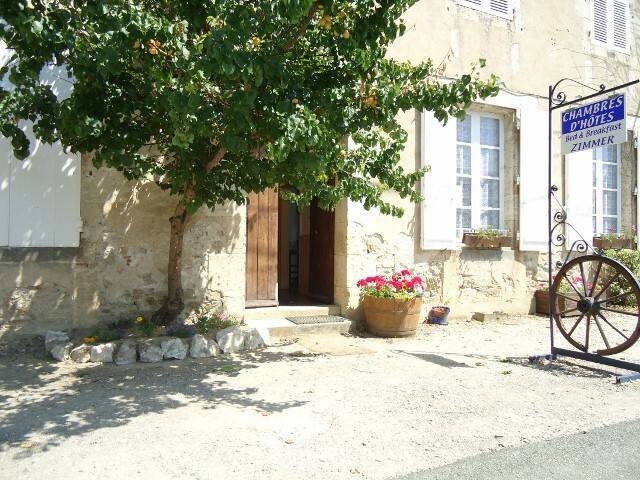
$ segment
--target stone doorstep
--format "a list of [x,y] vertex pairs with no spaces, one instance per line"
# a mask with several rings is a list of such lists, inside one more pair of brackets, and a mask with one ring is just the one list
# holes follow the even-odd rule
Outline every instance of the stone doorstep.
[[285,305],[269,307],[246,308],[244,311],[244,319],[245,323],[252,321],[267,321],[275,319],[282,319],[287,317],[306,316],[340,315],[340,307],[337,305],[313,305],[309,306]]
[[273,317],[261,319],[244,320],[249,327],[256,328],[266,328],[271,337],[284,337],[317,334],[329,334],[333,333],[338,334],[347,333],[356,327],[355,321],[347,320],[340,322],[335,322],[315,324],[306,324],[298,325],[290,321],[283,317]]

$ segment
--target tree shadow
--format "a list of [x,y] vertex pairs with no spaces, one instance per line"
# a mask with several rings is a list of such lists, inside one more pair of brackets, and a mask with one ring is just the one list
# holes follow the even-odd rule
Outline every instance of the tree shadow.
[[98,365],[75,366],[68,364],[59,366],[38,358],[23,356],[15,363],[0,358],[0,447],[0,451],[22,445],[34,436],[38,437],[37,448],[27,448],[14,455],[17,460],[55,447],[68,438],[101,429],[121,426],[142,415],[150,413],[158,414],[187,405],[191,402],[198,402],[206,409],[214,409],[224,405],[229,405],[261,412],[273,413],[304,405],[307,401],[268,401],[261,397],[258,387],[234,388],[229,384],[229,377],[239,376],[244,369],[258,368],[262,363],[284,361],[306,361],[280,352],[261,351],[236,357],[223,356],[198,360],[168,361],[152,364],[138,363],[126,366]]
[[543,371],[558,376],[569,376],[585,378],[612,378],[618,374],[614,371],[587,365],[561,359],[546,362],[531,362],[528,357],[508,357],[510,363],[518,365],[522,367]]

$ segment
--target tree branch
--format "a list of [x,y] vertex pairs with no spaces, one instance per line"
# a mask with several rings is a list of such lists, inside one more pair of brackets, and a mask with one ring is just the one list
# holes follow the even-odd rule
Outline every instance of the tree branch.
[[216,153],[207,163],[205,167],[206,172],[209,173],[212,169],[218,165],[223,158],[226,153],[227,153],[227,149],[223,147],[221,147]]
[[307,15],[303,21],[300,25],[295,35],[283,48],[283,52],[287,52],[290,51],[304,34],[308,28],[313,17],[313,16],[317,11],[319,7],[318,3],[314,3],[307,14]]

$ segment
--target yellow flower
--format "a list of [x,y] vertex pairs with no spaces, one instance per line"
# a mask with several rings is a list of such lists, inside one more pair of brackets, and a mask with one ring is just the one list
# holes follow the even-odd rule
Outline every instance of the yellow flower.
[[139,324],[144,322],[144,318],[140,315],[138,316],[137,316],[135,320],[137,324],[138,322]]
[[297,98],[293,98],[292,101],[293,104],[296,105],[300,102],[299,101]]
[[350,37],[350,35],[349,31],[344,31],[342,35],[344,39],[349,39]]
[[133,48],[136,49],[140,48],[141,46],[141,44],[139,40],[136,40],[134,44],[133,43]]
[[262,41],[259,37],[254,36],[254,37],[251,38],[252,47],[257,48],[261,45]]
[[97,337],[93,336],[88,336],[83,338],[83,342],[89,344],[95,343],[97,339]]

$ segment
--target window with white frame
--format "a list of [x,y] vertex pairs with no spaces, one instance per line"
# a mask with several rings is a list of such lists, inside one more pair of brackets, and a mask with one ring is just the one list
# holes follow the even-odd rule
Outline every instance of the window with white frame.
[[620,146],[615,145],[593,149],[593,191],[592,195],[593,223],[593,231],[597,234],[614,234],[621,233],[620,216]]
[[512,19],[513,14],[512,9],[512,0],[458,0],[458,4],[491,14],[497,16],[508,19]]
[[629,53],[630,23],[630,17],[629,0],[593,0],[592,8],[593,18],[592,39],[595,44],[611,49]]
[[464,120],[457,120],[456,169],[456,224],[457,234],[460,238],[464,232],[476,229],[502,229],[503,225],[503,154],[503,126],[500,118],[486,114],[468,113]]

